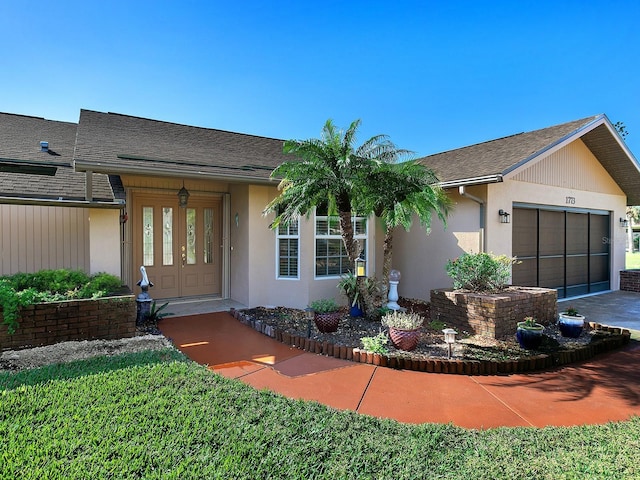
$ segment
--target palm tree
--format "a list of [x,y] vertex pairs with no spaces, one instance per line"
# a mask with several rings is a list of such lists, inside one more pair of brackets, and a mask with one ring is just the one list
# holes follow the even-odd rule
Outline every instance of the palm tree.
[[[377,135],[371,138],[358,147],[354,146],[357,130],[362,121],[356,119],[344,133],[329,120],[323,126],[321,139],[291,140],[285,142],[283,152],[295,155],[298,159],[282,163],[273,171],[271,176],[282,179],[279,185],[280,194],[266,206],[264,213],[276,213],[276,217],[271,227],[276,228],[281,224],[286,225],[302,216],[309,217],[314,208],[320,205],[328,204],[330,214],[338,214],[342,240],[350,260],[353,265],[361,252],[361,245],[354,238],[352,215],[354,205],[363,205],[362,201],[357,200],[365,189],[369,174],[384,164],[394,162],[411,152],[397,148],[386,135]],[[362,298],[369,298],[364,282],[359,282],[359,290]],[[371,314],[371,308],[365,305],[365,314]],[[357,212],[361,214],[370,212]]]
[[382,222],[385,235],[383,246],[383,284],[386,288],[386,282],[392,266],[392,250],[393,234],[396,227],[400,226],[409,231],[415,214],[423,227],[429,234],[433,211],[446,225],[446,218],[452,205],[451,200],[442,188],[438,186],[438,180],[434,172],[415,160],[400,163],[382,164],[369,174],[360,199],[364,203],[360,208],[366,212],[373,212]]

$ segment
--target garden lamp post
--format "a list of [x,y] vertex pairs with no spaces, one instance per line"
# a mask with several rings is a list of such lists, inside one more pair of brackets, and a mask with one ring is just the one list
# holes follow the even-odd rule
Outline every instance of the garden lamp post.
[[355,260],[355,263],[356,277],[365,277],[366,275],[366,260],[360,257]]
[[396,270],[391,270],[389,277],[389,286],[388,299],[389,301],[386,306],[390,309],[395,311],[400,310],[401,307],[398,305],[397,301],[399,298],[397,289],[401,276],[400,271]]
[[314,317],[314,311],[311,307],[307,307],[306,309],[305,307],[305,317],[307,321],[307,338],[311,338],[311,323]]
[[444,334],[444,339],[448,346],[448,357],[450,360],[452,353],[452,347],[455,342],[455,336],[457,333],[454,329],[448,328],[441,330]]

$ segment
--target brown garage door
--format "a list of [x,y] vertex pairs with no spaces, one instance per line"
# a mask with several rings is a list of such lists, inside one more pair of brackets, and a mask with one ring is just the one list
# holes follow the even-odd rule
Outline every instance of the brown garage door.
[[513,209],[513,254],[519,261],[513,268],[513,285],[537,286],[557,289],[559,298],[569,297],[606,290],[610,289],[610,278],[609,235],[610,215],[604,212],[558,210],[526,207]]

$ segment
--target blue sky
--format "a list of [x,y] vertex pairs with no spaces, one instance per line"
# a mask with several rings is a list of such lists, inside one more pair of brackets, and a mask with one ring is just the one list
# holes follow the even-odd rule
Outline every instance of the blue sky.
[[197,1],[30,1],[6,0],[0,3],[0,111],[38,116],[56,120],[77,121],[80,107],[285,139],[317,137],[328,117],[343,128],[356,118],[362,119],[359,141],[380,133],[388,134],[398,146],[425,155],[606,112],[612,122],[623,121],[629,133],[626,143],[640,159],[640,5],[636,2],[583,0],[579,1],[372,1],[275,2],[247,0],[243,2]]

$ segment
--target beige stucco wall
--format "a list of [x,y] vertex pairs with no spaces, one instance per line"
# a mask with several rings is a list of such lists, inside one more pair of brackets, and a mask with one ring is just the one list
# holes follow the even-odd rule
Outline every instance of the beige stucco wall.
[[249,305],[249,253],[249,185],[230,185],[230,215],[229,246],[230,250],[229,267],[229,277],[230,290],[229,294],[231,298],[245,305]]
[[[269,305],[276,306],[284,305],[303,309],[312,301],[319,298],[335,298],[340,304],[346,304],[347,300],[336,287],[339,277],[315,278],[315,255],[314,222],[313,214],[309,219],[302,218],[299,228],[300,265],[299,266],[299,279],[277,278],[277,245],[275,232],[268,227],[275,216],[263,216],[262,212],[269,201],[273,199],[278,193],[275,186],[231,187],[231,215],[232,219],[231,236],[233,248],[231,263],[231,298],[249,306]],[[375,242],[374,220],[370,220],[370,240]],[[370,251],[369,261],[372,266],[376,264],[376,251]],[[236,212],[240,215],[240,226],[236,227],[233,219]],[[238,252],[246,252],[245,256]],[[242,201],[245,194],[246,202]]]
[[106,272],[121,277],[121,254],[120,231],[120,210],[110,209],[89,209],[89,227],[90,273]]
[[[479,252],[481,247],[480,214],[480,205],[474,201],[460,196],[456,189],[449,192],[455,207],[448,218],[446,228],[437,217],[433,216],[431,233],[428,235],[415,218],[411,231],[406,232],[402,229],[396,229],[393,245],[393,268],[400,270],[402,276],[398,289],[401,296],[428,300],[431,289],[451,287],[452,283],[445,270],[447,260],[455,258],[465,252]],[[486,186],[467,187],[468,194],[484,199],[486,195]]]

